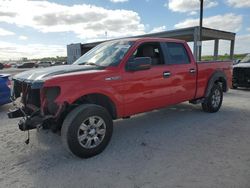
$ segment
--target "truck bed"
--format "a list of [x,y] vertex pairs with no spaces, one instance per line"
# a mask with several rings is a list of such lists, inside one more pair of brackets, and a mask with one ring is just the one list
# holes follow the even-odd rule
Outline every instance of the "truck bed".
[[197,76],[197,87],[196,98],[200,98],[204,96],[205,94],[208,82],[212,75],[216,70],[221,71],[222,71],[226,74],[227,80],[227,84],[230,89],[232,85],[232,61],[199,61],[201,62],[197,62],[197,69],[198,67]]

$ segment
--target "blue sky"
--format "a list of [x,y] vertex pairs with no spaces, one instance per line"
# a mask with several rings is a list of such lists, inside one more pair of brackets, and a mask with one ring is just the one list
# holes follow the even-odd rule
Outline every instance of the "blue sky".
[[[169,30],[197,25],[199,16],[199,0],[100,0],[73,0],[69,1],[63,0],[38,1],[18,0],[0,0],[0,59],[17,59],[23,57],[31,58],[49,56],[66,55],[66,44],[80,42],[82,43],[112,38]],[[204,26],[233,32],[237,32],[235,52],[240,53],[250,52],[249,48],[250,40],[250,0],[204,0]],[[221,53],[227,53],[228,47],[227,42],[221,41],[220,48]],[[203,54],[210,54],[209,49],[212,45],[212,42],[203,43],[204,47]]]

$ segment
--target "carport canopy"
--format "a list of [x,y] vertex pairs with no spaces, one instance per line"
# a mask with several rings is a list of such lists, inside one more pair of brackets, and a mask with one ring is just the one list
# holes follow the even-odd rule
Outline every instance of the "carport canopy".
[[[214,42],[214,60],[217,60],[218,56],[219,44],[219,40],[226,40],[230,41],[230,59],[233,59],[235,40],[235,33],[219,30],[203,27],[202,28],[202,38],[200,43],[199,39],[200,37],[199,26],[194,26],[196,27],[191,27],[180,29],[166,31],[155,33],[153,33],[137,36],[134,37],[153,37],[168,38],[172,38],[184,40],[188,42],[193,42],[193,53],[196,60],[200,59],[199,54],[199,46],[202,45],[202,41],[209,41],[213,40]],[[87,51],[101,42],[96,42],[92,43],[82,44],[82,47],[83,51]]]

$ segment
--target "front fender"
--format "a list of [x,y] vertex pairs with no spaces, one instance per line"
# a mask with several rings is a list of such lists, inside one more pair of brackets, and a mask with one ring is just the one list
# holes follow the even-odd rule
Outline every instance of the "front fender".
[[94,94],[99,94],[104,95],[110,99],[114,104],[116,108],[118,116],[123,113],[123,106],[122,97],[117,91],[117,90],[111,87],[104,87],[104,86],[92,88],[85,87],[87,88],[82,88],[72,87],[72,86],[69,88],[61,87],[61,92],[59,96],[57,98],[55,102],[59,104],[68,103],[68,104],[72,104],[80,98],[87,95]]
[[122,90],[123,84],[121,80],[107,80],[106,77],[116,77],[120,75],[119,70],[116,69],[112,70],[106,69],[108,70],[98,70],[86,72],[82,72],[74,73],[58,76],[53,77],[45,81],[43,87],[53,87],[57,86],[60,87],[60,93],[57,97],[55,101],[56,103],[61,104],[65,103],[72,104],[80,98],[87,95],[92,94],[101,94],[107,97],[113,102],[116,107],[118,116],[122,111],[122,103],[123,105]]

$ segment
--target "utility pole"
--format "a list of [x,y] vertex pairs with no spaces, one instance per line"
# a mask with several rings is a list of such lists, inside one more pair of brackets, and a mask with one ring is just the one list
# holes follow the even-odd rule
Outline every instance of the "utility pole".
[[200,17],[199,32],[199,61],[201,61],[202,47],[202,34],[203,20],[203,0],[200,0]]

